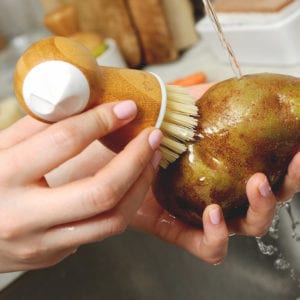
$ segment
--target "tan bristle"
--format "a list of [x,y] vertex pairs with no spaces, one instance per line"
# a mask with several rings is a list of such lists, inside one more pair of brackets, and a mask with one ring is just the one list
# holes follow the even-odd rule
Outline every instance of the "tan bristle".
[[192,128],[194,128],[197,124],[197,120],[195,117],[191,116],[183,115],[179,113],[168,111],[167,111],[165,115],[164,122],[167,121],[171,122],[174,124],[181,125],[185,127]]
[[163,122],[163,123],[160,129],[166,134],[173,136],[179,140],[181,141],[185,141],[192,140],[194,137],[194,131],[189,129],[193,127],[191,127],[187,128],[176,124],[173,124],[169,122]]
[[166,86],[167,94],[167,107],[163,122],[161,126],[161,129],[164,134],[160,149],[162,153],[163,158],[160,164],[162,168],[167,168],[169,164],[174,162],[187,148],[185,143],[194,139],[194,130],[197,125],[198,110],[193,97],[189,95],[185,89],[177,86]]

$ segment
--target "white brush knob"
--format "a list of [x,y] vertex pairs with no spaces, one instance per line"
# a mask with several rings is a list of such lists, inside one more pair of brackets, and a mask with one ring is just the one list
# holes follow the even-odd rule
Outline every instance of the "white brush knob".
[[32,68],[25,78],[22,90],[24,100],[29,109],[40,118],[46,121],[55,122],[63,119],[69,116],[82,112],[87,105],[90,95],[90,89],[89,84],[85,76],[81,70],[73,65],[64,61],[54,60],[41,63]]

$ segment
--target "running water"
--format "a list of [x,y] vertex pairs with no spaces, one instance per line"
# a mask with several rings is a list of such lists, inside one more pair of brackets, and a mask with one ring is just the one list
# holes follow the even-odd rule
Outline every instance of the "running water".
[[[299,289],[300,287],[300,279],[299,274],[297,274],[291,263],[279,250],[275,245],[275,241],[279,239],[280,234],[279,230],[280,220],[279,214],[281,210],[285,211],[291,223],[291,236],[295,241],[295,243],[300,241],[300,235],[296,231],[300,222],[296,220],[292,211],[291,200],[285,203],[278,206],[277,211],[275,215],[268,233],[267,236],[272,238],[274,240],[274,244],[273,243],[266,244],[261,237],[256,238],[257,244],[260,251],[263,255],[274,256],[274,260],[273,264],[275,269],[279,271],[287,271],[290,277],[296,284]],[[295,246],[298,247],[297,243]],[[300,300],[300,299],[295,300]]]
[[[213,7],[210,0],[202,0],[207,14],[218,36],[223,48],[227,55],[229,60],[230,65],[236,77],[240,79],[242,75],[241,68],[239,64],[232,48],[230,44],[226,38],[219,20]],[[263,238],[257,237],[256,239],[258,247],[260,251],[263,255],[271,256],[275,256],[274,264],[274,268],[279,271],[288,271],[292,280],[296,282],[297,285],[300,289],[300,277],[292,267],[291,263],[287,260],[275,245],[271,244],[264,244]],[[293,214],[290,201],[279,206],[275,215],[271,226],[267,235],[275,241],[279,239],[279,227],[280,219],[279,212],[282,208],[285,210],[290,220],[291,224],[291,235],[295,242],[300,242],[300,231],[298,234],[297,229],[300,228],[300,222],[296,220]],[[300,297],[296,299],[296,300],[300,300]],[[295,245],[296,247],[299,245]]]
[[288,202],[284,203],[283,207],[284,207],[288,215],[291,222],[292,233],[292,238],[296,240],[298,243],[300,240],[300,236],[297,230],[299,228],[300,222],[295,220],[292,210],[291,203],[289,200]]
[[210,1],[211,0],[203,0],[203,3],[207,14],[211,21],[223,47],[228,57],[230,64],[231,67],[235,75],[238,79],[240,79],[242,75],[241,69],[233,50],[230,44],[226,38],[221,26],[220,22],[212,5]]

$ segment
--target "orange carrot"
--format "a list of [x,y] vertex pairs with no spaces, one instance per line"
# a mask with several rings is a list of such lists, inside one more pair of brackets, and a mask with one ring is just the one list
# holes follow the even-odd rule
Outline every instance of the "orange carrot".
[[185,77],[177,79],[168,83],[170,85],[177,85],[181,86],[186,87],[194,85],[199,84],[206,82],[206,77],[205,73],[201,72],[197,72],[195,73],[194,73]]

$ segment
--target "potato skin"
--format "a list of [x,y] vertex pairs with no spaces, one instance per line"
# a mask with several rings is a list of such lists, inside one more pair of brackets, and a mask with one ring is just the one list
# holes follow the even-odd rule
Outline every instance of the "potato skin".
[[262,73],[244,76],[240,79],[233,78],[219,83],[210,88],[197,103],[199,114],[198,125],[194,142],[188,144],[188,150],[174,163],[165,170],[161,169],[158,173],[153,185],[153,191],[158,202],[173,215],[192,225],[202,226],[202,213],[206,206],[213,203],[217,203],[222,207],[225,218],[227,219],[244,214],[248,205],[245,187],[250,176],[257,172],[262,172],[267,175],[274,192],[280,187],[290,161],[299,148],[300,142],[300,79],[286,75]]

